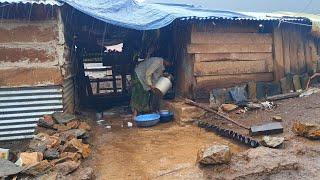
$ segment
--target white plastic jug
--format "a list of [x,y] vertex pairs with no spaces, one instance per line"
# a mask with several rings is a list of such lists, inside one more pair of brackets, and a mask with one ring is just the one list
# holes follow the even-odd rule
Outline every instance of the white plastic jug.
[[156,84],[155,83],[155,88],[159,90],[162,94],[163,95],[165,95],[167,92],[172,86],[172,84],[169,78],[165,77],[160,77]]

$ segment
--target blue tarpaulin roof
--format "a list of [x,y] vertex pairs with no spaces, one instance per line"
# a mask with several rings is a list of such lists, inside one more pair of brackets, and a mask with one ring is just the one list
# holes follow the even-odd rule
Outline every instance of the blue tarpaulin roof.
[[214,10],[204,9],[189,5],[177,4],[162,4],[142,3],[138,3],[133,0],[58,0],[0,0],[0,2],[17,3],[17,2],[28,3],[39,3],[59,5],[66,3],[78,10],[86,14],[103,21],[111,24],[133,29],[142,30],[158,29],[168,25],[176,19],[188,20],[191,19],[220,19],[243,20],[279,20],[279,17],[271,17],[262,13],[258,14],[252,13],[251,14],[238,12]]

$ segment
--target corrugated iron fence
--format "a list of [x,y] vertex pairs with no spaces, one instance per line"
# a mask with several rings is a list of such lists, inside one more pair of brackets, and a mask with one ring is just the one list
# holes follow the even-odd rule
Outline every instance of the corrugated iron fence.
[[51,114],[56,111],[63,111],[63,105],[62,86],[47,86],[45,87],[39,87],[7,88],[0,88],[0,141],[9,140],[14,140],[21,139],[32,138],[39,118],[40,117],[45,114]]

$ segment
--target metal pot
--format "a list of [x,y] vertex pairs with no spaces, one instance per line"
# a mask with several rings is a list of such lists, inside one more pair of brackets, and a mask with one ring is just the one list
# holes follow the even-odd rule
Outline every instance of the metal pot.
[[162,94],[163,95],[165,95],[172,86],[172,83],[170,79],[166,77],[160,77],[158,81],[155,85],[155,88],[159,90]]

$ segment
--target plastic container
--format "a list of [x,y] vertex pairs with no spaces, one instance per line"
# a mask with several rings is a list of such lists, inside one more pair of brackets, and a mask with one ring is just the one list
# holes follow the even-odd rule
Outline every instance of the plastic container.
[[158,81],[155,85],[155,88],[159,90],[163,96],[164,95],[168,92],[168,91],[171,87],[172,89],[172,83],[170,79],[166,77],[160,77]]
[[158,122],[159,124],[160,119],[160,115],[158,114],[147,114],[143,115],[140,115],[136,117],[134,118],[136,119],[134,119],[138,127],[148,127],[156,125]]
[[160,121],[161,123],[165,123],[169,122],[173,120],[174,114],[171,112],[167,110],[161,110],[159,114],[160,114]]

